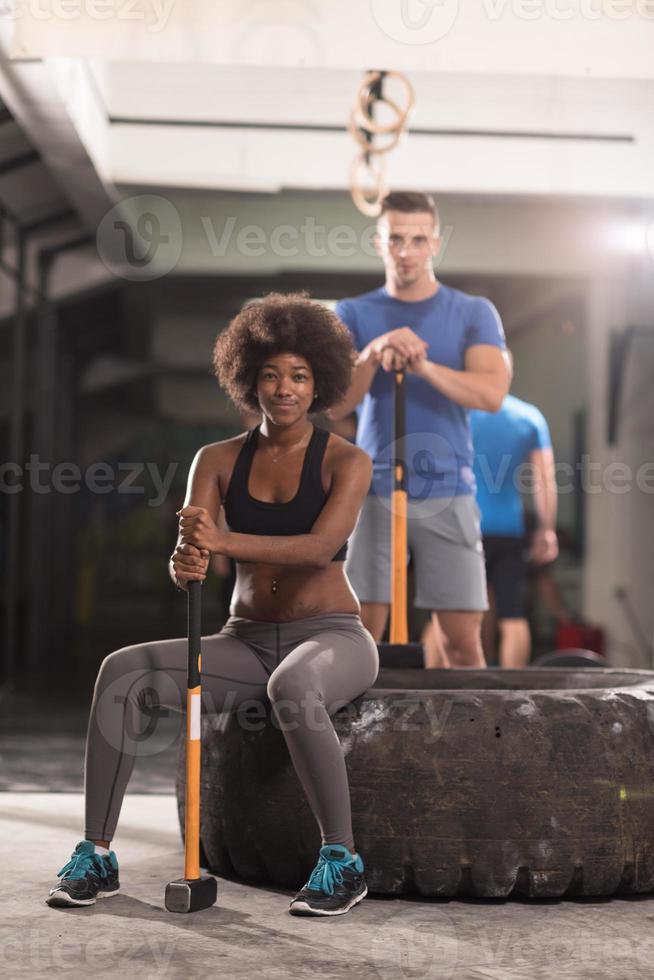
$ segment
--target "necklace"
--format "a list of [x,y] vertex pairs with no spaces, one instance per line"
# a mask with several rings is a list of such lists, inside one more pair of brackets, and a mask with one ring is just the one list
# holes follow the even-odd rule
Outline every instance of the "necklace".
[[293,449],[287,449],[285,453],[278,453],[275,457],[269,451],[268,458],[271,463],[275,463],[284,456],[288,456],[289,453],[297,452],[298,449],[305,449],[307,446],[293,446]]
[[275,463],[281,458],[299,449],[304,448],[308,445],[308,442],[304,442],[306,443],[298,444],[283,452],[276,455],[272,455],[265,446],[263,448],[267,450],[267,454],[271,462]]

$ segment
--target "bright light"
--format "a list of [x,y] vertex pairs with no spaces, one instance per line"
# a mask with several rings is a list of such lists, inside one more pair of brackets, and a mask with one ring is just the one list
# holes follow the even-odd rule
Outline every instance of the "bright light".
[[612,249],[620,252],[636,254],[649,250],[654,258],[654,218],[648,222],[646,218],[639,221],[633,220],[610,226],[607,230],[607,242]]

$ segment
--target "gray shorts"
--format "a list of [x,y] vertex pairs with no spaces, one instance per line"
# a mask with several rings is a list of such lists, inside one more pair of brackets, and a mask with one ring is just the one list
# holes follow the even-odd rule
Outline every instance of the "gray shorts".
[[[414,605],[419,608],[437,610],[485,611],[488,607],[483,547],[481,537],[479,509],[473,494],[433,501],[409,501],[407,509],[407,530],[408,550],[413,560],[415,584]],[[390,603],[390,573],[391,500],[368,494],[361,511],[355,529],[349,540],[345,571],[360,602]]]

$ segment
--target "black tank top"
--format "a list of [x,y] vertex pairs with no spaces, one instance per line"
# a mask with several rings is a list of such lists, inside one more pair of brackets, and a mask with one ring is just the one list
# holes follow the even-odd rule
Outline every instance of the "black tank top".
[[[235,532],[269,536],[309,534],[327,499],[321,480],[321,465],[330,432],[315,426],[305,454],[298,491],[292,500],[278,503],[262,501],[254,498],[248,492],[248,482],[253,456],[257,445],[260,425],[249,431],[237,458],[224,502],[225,517],[230,530]],[[347,552],[347,541],[331,560],[340,561],[345,559]]]

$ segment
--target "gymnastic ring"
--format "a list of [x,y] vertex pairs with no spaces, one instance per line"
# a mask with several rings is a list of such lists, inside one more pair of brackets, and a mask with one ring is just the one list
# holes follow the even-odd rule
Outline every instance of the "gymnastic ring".
[[382,73],[378,71],[368,71],[364,77],[357,94],[357,100],[354,111],[361,122],[363,128],[376,135],[392,132],[398,127],[404,126],[410,113],[413,109],[415,104],[415,92],[409,80],[401,72],[389,71],[384,73],[384,78],[395,78],[405,86],[407,97],[407,106],[403,112],[397,103],[384,94],[380,99],[393,108],[398,117],[392,124],[378,124],[369,114],[368,109],[371,99],[370,88],[379,82]]
[[[360,211],[370,217],[378,217],[381,212],[381,201],[387,190],[384,160],[383,156],[378,158],[379,169],[376,175],[362,152],[354,160],[350,169],[350,190],[353,201]],[[359,171],[364,165],[375,179],[377,184],[374,198],[367,197],[363,189],[358,182]]]
[[373,100],[369,95],[366,109],[362,108],[362,103],[360,99],[356,102],[352,112],[356,125],[374,135],[384,135],[395,132],[402,129],[406,116],[396,101],[386,96],[375,97],[374,102],[381,102],[389,106],[397,117],[390,123],[386,124],[382,124],[374,120],[367,110]]
[[375,100],[383,101],[395,111],[397,118],[392,124],[383,125],[376,122],[369,113],[369,108],[373,98],[371,91],[372,87],[379,83],[382,74],[378,71],[369,71],[365,75],[357,93],[357,98],[355,104],[355,111],[360,115],[363,127],[376,134],[393,131],[396,127],[404,125],[407,118],[415,103],[415,94],[413,88],[407,78],[399,72],[386,72],[384,77],[395,77],[405,85],[407,92],[407,105],[405,111],[401,110],[396,101],[387,95],[377,96]]
[[374,154],[382,154],[387,152],[392,149],[397,145],[403,134],[403,128],[399,127],[393,134],[382,134],[385,135],[391,135],[392,137],[389,143],[383,146],[369,142],[366,138],[360,127],[356,122],[354,110],[351,113],[348,125],[348,129],[350,133],[359,144],[365,153]]

